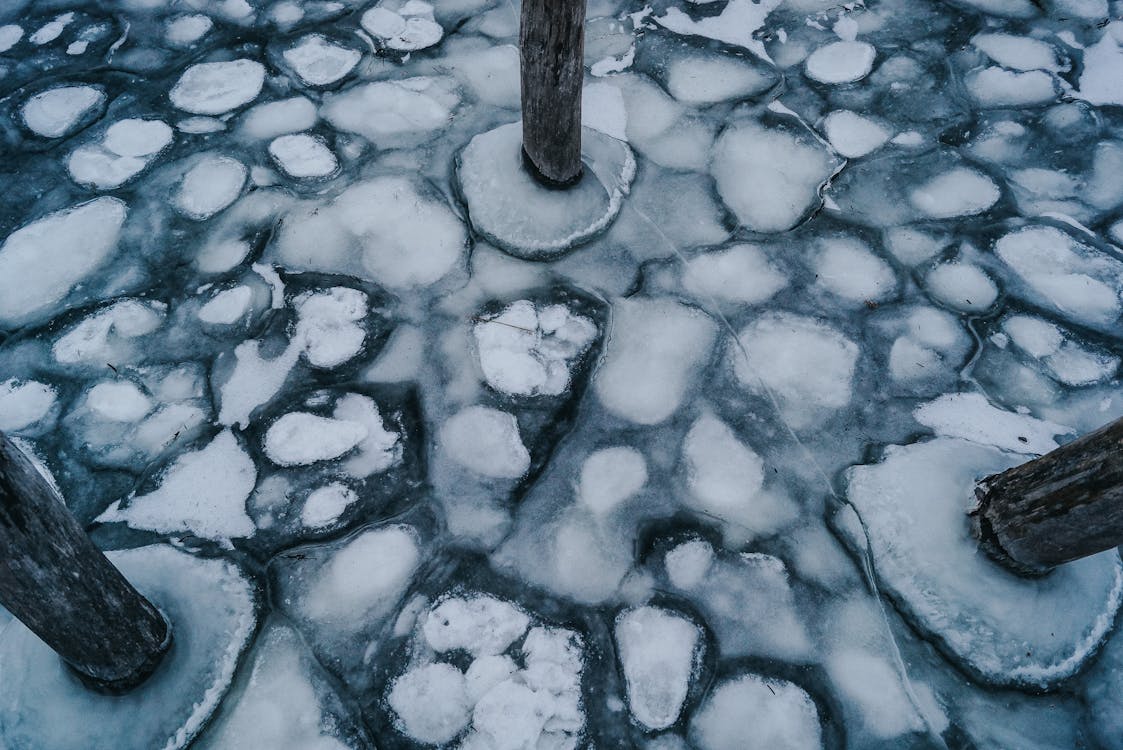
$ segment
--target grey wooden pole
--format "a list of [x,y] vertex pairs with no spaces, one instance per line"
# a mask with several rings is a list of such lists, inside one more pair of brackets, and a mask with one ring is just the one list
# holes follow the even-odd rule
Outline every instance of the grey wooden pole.
[[522,116],[524,161],[539,180],[550,187],[566,187],[578,181],[582,173],[581,150],[581,112],[584,48],[585,0],[522,0],[520,38]]
[[50,647],[90,686],[103,692],[120,693],[137,686],[154,671],[171,644],[171,628],[162,614],[139,594],[95,546],[52,487],[7,436],[0,432],[0,603]]
[[1123,544],[1123,420],[1119,420],[1036,459],[980,481],[976,487],[977,507],[971,511],[975,532],[985,550],[1001,563],[1021,574],[1041,574],[1060,564],[1088,556]]

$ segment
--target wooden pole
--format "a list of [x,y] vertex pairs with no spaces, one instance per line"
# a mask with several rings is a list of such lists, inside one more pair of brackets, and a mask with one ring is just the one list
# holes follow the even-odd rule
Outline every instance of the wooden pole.
[[971,511],[975,532],[985,550],[1009,568],[1023,574],[1039,575],[1060,564],[1085,557],[1123,544],[1123,423],[1121,419],[1030,462],[984,479],[976,487],[977,507]]
[[581,150],[581,113],[584,47],[585,0],[522,0],[520,40],[523,146],[524,161],[539,180],[550,187],[566,187],[578,182],[582,173]]
[[53,488],[35,468],[28,458],[0,431],[0,603],[50,647],[90,686],[103,692],[120,693],[137,686],[154,671],[171,644],[171,629],[163,615],[135,589],[94,545]]

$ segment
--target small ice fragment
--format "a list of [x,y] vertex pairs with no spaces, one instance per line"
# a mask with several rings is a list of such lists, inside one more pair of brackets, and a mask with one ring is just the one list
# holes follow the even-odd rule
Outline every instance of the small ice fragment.
[[239,160],[216,154],[207,154],[188,170],[173,198],[174,206],[186,216],[195,220],[205,220],[230,205],[241,192],[247,176],[247,169]]
[[355,448],[368,434],[367,428],[359,423],[328,418],[305,412],[290,412],[277,419],[270,427],[265,435],[264,450],[271,461],[282,466],[298,466],[338,458]]
[[971,263],[955,262],[946,262],[938,265],[929,272],[924,280],[926,288],[936,299],[954,309],[970,312],[981,312],[990,308],[998,298],[998,288],[994,281],[979,267]]
[[365,12],[360,21],[363,28],[389,49],[406,52],[425,49],[438,43],[444,35],[443,29],[434,19],[433,6],[421,0],[410,0],[404,3],[383,3]]
[[350,73],[361,59],[361,52],[343,45],[335,44],[320,34],[310,34],[300,39],[295,45],[284,51],[283,58],[294,70],[302,82],[311,86],[328,86],[340,80]]
[[0,53],[6,52],[16,45],[23,37],[23,29],[18,25],[14,24],[0,25]]
[[930,218],[941,219],[980,214],[993,206],[1001,196],[1001,190],[990,177],[978,171],[965,167],[955,167],[931,178],[909,193],[909,200],[914,207]]
[[898,281],[890,266],[874,254],[866,243],[854,237],[834,236],[821,238],[816,244],[818,252],[815,261],[817,284],[838,297],[853,302],[883,301],[895,291]]
[[701,254],[687,260],[682,282],[686,290],[704,301],[713,298],[721,302],[741,304],[762,304],[788,285],[788,279],[769,259],[765,252],[758,246],[746,244],[737,244],[725,249]]
[[701,640],[698,627],[686,618],[659,607],[645,606],[624,612],[616,620],[614,634],[618,645],[620,662],[625,677],[630,711],[637,721],[649,730],[666,729],[677,721],[688,692]]
[[75,12],[67,12],[56,17],[46,24],[41,27],[30,36],[29,40],[32,44],[41,46],[56,40],[73,21],[75,16]]
[[189,46],[203,37],[213,26],[213,21],[209,16],[201,14],[191,14],[174,18],[167,25],[165,32],[165,37],[172,45],[184,47]]
[[57,402],[57,393],[51,386],[37,381],[21,381],[13,378],[0,382],[0,431],[14,432],[31,426],[45,417]]
[[1055,72],[1061,70],[1055,49],[1048,43],[1035,38],[999,33],[982,33],[973,37],[971,43],[989,57],[1003,67],[1019,71],[1042,70]]
[[302,294],[294,302],[298,317],[296,337],[305,347],[304,355],[312,366],[328,369],[336,367],[350,360],[360,352],[366,339],[366,331],[360,323],[368,312],[369,298],[364,292],[347,287],[335,287]]
[[759,318],[742,330],[739,336],[740,347],[732,349],[735,373],[743,385],[758,393],[771,392],[778,401],[784,418],[796,429],[812,426],[836,410],[848,405],[851,398],[852,383],[859,352],[858,346],[832,327],[809,318],[785,313],[773,313]]
[[687,390],[712,350],[717,334],[717,324],[698,309],[667,299],[647,299],[634,297],[616,301],[613,326],[609,336],[603,363],[595,377],[594,386],[601,403],[613,414],[639,424],[653,425],[664,421],[677,410]]
[[172,140],[172,129],[165,123],[159,120],[134,118],[119,120],[108,127],[103,138],[103,147],[120,156],[144,157],[153,155],[164,149]]
[[301,513],[301,523],[306,527],[312,529],[318,529],[326,527],[337,521],[346,509],[358,501],[358,495],[353,490],[338,481],[313,490],[305,500]]
[[1123,62],[1123,21],[1116,20],[1106,26],[1099,41],[1087,48],[1083,55],[1083,68],[1079,82],[1079,96],[1093,105],[1123,105],[1123,76],[1118,75]]
[[646,462],[642,453],[631,447],[618,446],[599,450],[589,455],[582,464],[577,492],[580,502],[597,515],[607,514],[640,491],[647,481],[648,476]]
[[823,130],[832,147],[841,155],[847,158],[860,158],[883,146],[893,134],[876,121],[849,110],[835,110],[828,114],[823,123]]
[[108,262],[114,254],[127,213],[127,205],[115,198],[103,197],[49,214],[12,232],[0,246],[0,325],[17,324],[53,308],[76,286]]
[[837,41],[818,47],[805,61],[805,71],[809,77],[822,83],[833,84],[851,83],[863,79],[870,73],[877,50],[869,43],[853,41]]
[[286,99],[258,104],[246,111],[240,129],[250,137],[265,140],[310,129],[315,125],[318,118],[316,107],[309,99],[300,96]]
[[269,146],[270,155],[287,175],[296,178],[321,178],[332,174],[338,169],[338,160],[321,138],[303,134],[283,135],[272,141]]
[[252,287],[242,285],[221,291],[199,309],[198,316],[203,322],[218,325],[230,325],[241,319],[249,309],[253,294]]
[[526,472],[530,464],[530,456],[522,442],[517,421],[512,414],[482,406],[472,406],[464,409],[449,418],[440,428],[438,442],[440,449],[458,464],[478,474],[488,477],[503,479],[516,479]]
[[560,304],[537,306],[529,300],[520,300],[511,304],[496,315],[478,318],[472,329],[484,377],[490,386],[506,394],[519,396],[560,395],[569,387],[572,365],[589,348],[597,334],[597,327],[588,318],[572,313],[567,306]]
[[1044,104],[1052,101],[1058,96],[1058,88],[1054,78],[1050,73],[1040,70],[1020,72],[997,67],[990,67],[967,74],[965,82],[968,93],[981,107],[988,108],[1025,107]]
[[429,613],[422,626],[422,632],[429,646],[438,653],[462,649],[475,656],[500,654],[525,633],[530,622],[529,618],[522,610],[510,603],[488,595],[481,595],[467,597],[455,596],[444,599]]
[[170,97],[172,104],[179,109],[195,114],[206,115],[220,115],[248,103],[257,97],[264,84],[265,70],[261,63],[246,58],[229,61],[194,64],[185,71],[171,90]]
[[749,674],[719,682],[690,720],[689,735],[693,745],[702,750],[819,750],[822,746],[820,718],[815,704],[805,691],[791,682]]
[[693,539],[676,546],[667,553],[664,559],[664,563],[670,583],[680,590],[689,590],[700,584],[706,577],[714,563],[715,557],[713,547],[707,542],[701,539]]
[[152,400],[147,396],[133,383],[126,381],[96,383],[86,394],[86,404],[90,410],[106,420],[118,422],[135,422],[147,415],[153,408]]
[[1070,427],[993,407],[984,395],[977,393],[956,393],[945,395],[917,407],[913,413],[916,421],[930,428],[938,435],[963,439],[1017,453],[1044,454],[1059,447],[1054,436],[1071,434],[1075,431]]
[[396,679],[387,697],[387,703],[395,714],[399,728],[404,734],[422,743],[440,745],[452,741],[469,723],[471,718],[464,674],[453,666],[443,663],[434,663],[420,666],[408,671]]
[[157,488],[150,493],[132,498],[123,509],[116,502],[97,519],[102,522],[122,521],[131,527],[173,534],[188,532],[200,537],[217,540],[251,536],[256,528],[246,512],[246,502],[255,485],[257,474],[253,461],[229,430],[224,430],[202,449],[182,454],[162,474]]
[[106,95],[99,86],[60,86],[48,89],[32,96],[22,105],[21,114],[25,125],[38,135],[49,138],[57,138],[68,134],[85,118],[104,103]]

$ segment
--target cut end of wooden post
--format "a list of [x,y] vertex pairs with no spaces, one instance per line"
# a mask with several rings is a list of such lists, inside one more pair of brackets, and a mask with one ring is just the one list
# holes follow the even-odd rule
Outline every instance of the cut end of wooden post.
[[156,609],[163,627],[163,639],[158,647],[145,654],[141,654],[142,660],[131,672],[107,678],[87,673],[79,666],[64,661],[71,672],[75,674],[84,685],[94,691],[108,695],[123,695],[137,688],[150,678],[164,661],[174,642],[174,633],[171,623],[163,613]]
[[523,165],[539,184],[550,189],[565,190],[577,184],[583,176],[584,172],[583,167],[578,169],[575,173],[568,176],[560,175],[560,180],[545,173],[523,147],[522,152]]
[[990,509],[989,481],[995,477],[987,477],[979,482],[975,489],[977,504],[969,513],[973,534],[985,554],[993,561],[1010,572],[1023,577],[1040,577],[1051,571],[1050,567],[1029,564],[1019,561],[1005,549],[988,515]]

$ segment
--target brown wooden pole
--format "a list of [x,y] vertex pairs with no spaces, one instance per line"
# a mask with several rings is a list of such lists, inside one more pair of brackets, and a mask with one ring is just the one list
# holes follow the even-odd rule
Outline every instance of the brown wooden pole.
[[92,542],[58,495],[18,448],[0,431],[0,603],[67,662],[89,687],[116,694],[137,686],[154,671],[171,644],[171,628],[162,614],[133,588]]
[[1060,564],[1082,558],[1123,544],[1123,423],[1121,419],[1032,461],[984,479],[976,487],[977,507],[971,512],[976,534],[985,550],[1008,567],[1022,574],[1041,574]]
[[581,150],[581,113],[584,47],[585,0],[522,0],[520,44],[523,145],[524,161],[539,180],[552,187],[566,187],[578,181],[582,173]]

